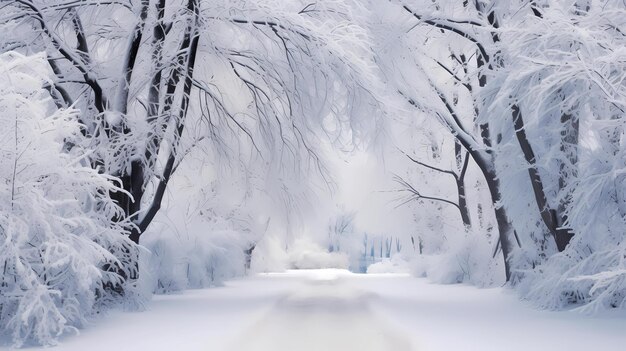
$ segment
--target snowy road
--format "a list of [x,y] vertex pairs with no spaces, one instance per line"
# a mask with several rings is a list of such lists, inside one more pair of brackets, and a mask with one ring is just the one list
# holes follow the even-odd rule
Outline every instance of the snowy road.
[[472,287],[435,285],[407,275],[356,275],[340,270],[314,270],[262,275],[227,283],[225,287],[191,291],[179,295],[157,296],[144,313],[115,312],[83,330],[80,335],[65,338],[62,345],[51,350],[68,351],[140,350],[211,351],[315,351],[354,350],[433,351],[546,350],[555,351],[622,350],[626,340],[626,316],[586,317],[574,312],[539,312],[519,302],[511,292],[503,289],[477,289]]
[[390,327],[382,322],[371,310],[371,301],[377,297],[374,293],[354,287],[348,280],[349,275],[344,272],[328,270],[309,273],[303,283],[279,301],[266,317],[260,320],[242,335],[232,350],[237,351],[259,350],[276,351],[343,351],[347,350],[372,351],[411,351],[409,339],[396,332]]

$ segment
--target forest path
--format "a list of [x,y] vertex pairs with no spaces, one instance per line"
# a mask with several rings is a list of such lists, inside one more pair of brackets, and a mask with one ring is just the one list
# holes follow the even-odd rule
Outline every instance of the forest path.
[[227,282],[223,287],[188,291],[178,294],[156,296],[143,312],[114,311],[81,331],[81,335],[64,337],[60,346],[46,350],[57,351],[100,351],[121,350],[180,351],[389,351],[503,351],[553,350],[584,351],[592,350],[619,351],[626,343],[626,316],[618,314],[589,317],[576,312],[556,312],[538,311],[520,301],[511,290],[499,288],[481,289],[464,285],[439,285],[404,274],[353,274],[343,270],[303,270],[258,275]]
[[231,351],[247,351],[251,350],[266,351],[345,351],[349,350],[370,351],[411,351],[409,338],[395,331],[372,312],[370,304],[378,296],[372,292],[355,287],[349,280],[350,274],[340,270],[327,270],[307,273],[300,276],[304,278],[301,285],[282,298],[269,313],[241,335]]

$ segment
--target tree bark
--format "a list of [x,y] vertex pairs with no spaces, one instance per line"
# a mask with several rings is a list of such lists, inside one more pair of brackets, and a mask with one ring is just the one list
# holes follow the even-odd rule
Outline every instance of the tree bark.
[[567,247],[575,233],[569,228],[565,227],[567,220],[566,210],[571,201],[571,192],[566,188],[567,184],[567,167],[566,162],[569,162],[569,166],[572,167],[572,174],[568,175],[573,178],[577,177],[577,173],[576,169],[578,161],[579,123],[578,119],[572,113],[562,112],[560,121],[562,126],[561,137],[561,145],[560,149],[567,161],[561,161],[559,168],[559,202],[555,216],[558,225],[557,229],[556,244],[560,253]]
[[504,261],[504,266],[506,281],[510,281],[512,273],[511,272],[511,266],[509,261],[510,255],[513,249],[513,245],[514,229],[511,223],[506,210],[501,201],[501,184],[495,172],[491,170],[486,170],[484,174],[495,209],[495,215],[499,232],[499,240],[503,255]]
[[[455,135],[460,144],[465,148],[472,157],[482,172],[487,184],[494,209],[499,235],[499,240],[503,255],[506,282],[510,281],[512,274],[509,259],[513,249],[513,238],[516,236],[506,209],[501,202],[501,184],[495,169],[495,157],[490,149],[484,150],[473,149],[471,141],[465,139],[464,135],[457,133]],[[489,126],[484,124],[485,132],[489,134]]]
[[465,152],[465,155],[463,155],[462,145],[457,141],[455,143],[455,153],[457,165],[460,169],[459,174],[455,178],[457,188],[458,200],[459,209],[464,226],[468,229],[471,229],[471,221],[470,214],[467,202],[466,193],[465,177],[469,162],[469,153]]
[[[536,164],[536,157],[525,131],[525,126],[521,111],[517,104],[513,104],[511,108],[513,123],[517,140],[525,159],[528,164],[528,171],[537,207],[539,211],[542,220],[558,247],[560,238],[564,236],[558,232],[558,226],[556,212],[550,206],[547,200],[542,179]],[[560,247],[558,251],[562,251]]]
[[193,16],[185,35],[182,46],[188,49],[186,56],[182,96],[177,116],[174,139],[170,148],[170,153],[157,186],[155,193],[151,202],[148,206],[144,216],[136,221],[138,232],[136,238],[138,242],[141,235],[147,228],[154,218],[161,207],[167,186],[175,170],[175,164],[177,159],[179,143],[183,133],[185,125],[185,120],[188,112],[190,96],[193,85],[193,75],[198,51],[199,39],[199,35],[197,29],[199,17],[197,0],[189,0],[187,5],[188,9]]

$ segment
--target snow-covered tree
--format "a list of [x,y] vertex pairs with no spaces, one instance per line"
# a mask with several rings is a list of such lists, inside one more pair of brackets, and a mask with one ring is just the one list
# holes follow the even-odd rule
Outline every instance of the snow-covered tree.
[[89,157],[92,167],[100,172],[119,178],[125,191],[112,194],[125,213],[119,219],[130,219],[130,239],[137,243],[160,209],[169,183],[185,157],[195,148],[204,146],[219,168],[231,162],[244,162],[261,177],[278,179],[263,185],[263,190],[290,201],[293,191],[286,184],[298,184],[311,173],[324,173],[324,166],[318,156],[316,137],[329,136],[336,139],[349,127],[351,140],[363,142],[369,130],[376,130],[378,103],[372,93],[377,87],[375,71],[365,31],[351,20],[362,6],[358,1],[333,0],[319,3],[276,1],[201,1],[197,0],[81,1],[17,0],[2,6],[0,16],[7,34],[0,45],[23,52],[44,51],[55,74],[53,96],[59,106],[74,106],[81,110],[82,131],[91,142],[94,152]]
[[[376,15],[385,19],[382,26],[374,20],[371,26],[383,39],[391,33],[401,40],[395,45],[384,39],[378,42],[381,67],[404,99],[428,115],[435,116],[468,151],[486,179],[496,213],[508,276],[524,283],[519,286],[526,296],[547,307],[560,308],[567,304],[592,302],[591,307],[623,306],[622,246],[624,234],[621,182],[622,119],[624,115],[623,28],[624,5],[618,2],[564,0],[560,1],[479,1],[391,2],[386,11],[381,11]],[[389,16],[403,19],[390,25]]]
[[[472,161],[482,173],[490,193],[499,232],[499,246],[502,250],[507,279],[511,277],[510,257],[517,245],[515,231],[508,209],[502,202],[502,186],[496,165],[496,147],[500,140],[498,135],[491,133],[489,122],[481,122],[478,118],[482,110],[479,93],[486,83],[487,72],[494,66],[493,57],[497,51],[496,38],[493,34],[497,31],[493,9],[482,2],[429,2],[405,3],[401,1],[391,1],[388,10],[376,15],[384,17],[385,25],[375,25],[373,30],[377,33],[380,56],[379,63],[388,81],[408,104],[441,122],[470,155]],[[386,39],[391,32],[399,41],[392,43]],[[389,26],[391,16],[394,24]]]
[[[550,214],[556,231],[559,254],[551,256],[529,276],[523,287],[524,294],[544,307],[559,308],[571,303],[591,303],[587,308],[623,307],[626,288],[624,281],[624,242],[625,224],[623,170],[624,165],[623,120],[626,107],[626,84],[624,80],[626,59],[624,28],[625,5],[616,2],[604,1],[558,1],[538,4],[525,16],[511,18],[502,29],[503,46],[500,55],[508,64],[494,71],[493,84],[487,95],[491,111],[513,111],[517,121],[515,133],[523,136],[534,151],[528,163],[541,176],[544,193],[541,203]],[[503,168],[502,177],[513,178],[520,167]],[[504,134],[508,128],[500,120],[494,120],[494,125]]]
[[127,291],[120,274],[131,274],[123,270],[135,248],[126,235],[123,223],[113,221],[122,211],[108,195],[122,190],[115,186],[116,180],[85,165],[89,151],[80,146],[85,144],[77,109],[70,108],[57,110],[53,103],[48,90],[52,88],[51,71],[44,54],[25,56],[16,52],[8,52],[0,55],[0,78],[4,83],[0,87],[0,268],[0,334],[11,334],[14,344],[19,345],[30,340],[43,344],[52,344],[59,335],[82,325],[88,315]]

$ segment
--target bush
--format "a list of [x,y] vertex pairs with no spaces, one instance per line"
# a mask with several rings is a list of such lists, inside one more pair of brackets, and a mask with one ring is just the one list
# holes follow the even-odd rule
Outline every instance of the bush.
[[[114,185],[113,180],[81,164],[86,152],[77,146],[82,143],[77,111],[72,109],[57,110],[51,102],[50,95],[43,87],[51,73],[44,54],[25,56],[14,52],[0,54],[0,79],[10,84],[0,84],[0,268],[0,333],[11,336],[15,347],[30,342],[51,346],[59,335],[81,326],[89,315],[111,301],[111,294],[119,294],[124,287],[119,273],[130,267],[129,258],[134,248],[123,232],[123,223],[113,223],[112,218],[121,215],[120,210],[109,197],[110,192],[120,191]],[[120,267],[108,272],[103,267]],[[119,289],[104,289],[108,286]]]

